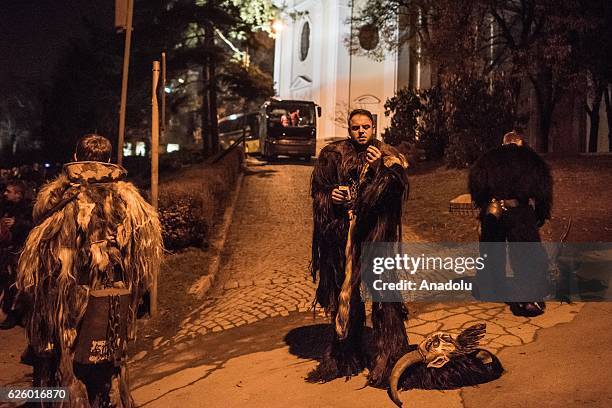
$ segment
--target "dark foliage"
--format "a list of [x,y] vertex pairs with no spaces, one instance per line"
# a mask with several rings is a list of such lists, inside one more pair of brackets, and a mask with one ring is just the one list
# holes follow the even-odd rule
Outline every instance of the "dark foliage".
[[[201,164],[183,170],[174,174],[170,180],[163,181],[160,188],[159,205],[160,220],[162,224],[164,243],[168,250],[177,250],[191,246],[200,247],[206,245],[214,225],[218,210],[226,207],[228,198],[235,185],[241,170],[242,162],[242,152],[236,148],[215,165],[202,168]],[[197,160],[198,154],[192,153],[191,160]]]
[[[411,56],[429,65],[435,74],[433,80],[443,84],[447,78],[457,75],[466,78],[478,76],[489,78],[503,73],[512,83],[514,96],[533,91],[534,113],[537,117],[537,151],[547,151],[549,147],[548,137],[558,115],[564,114],[558,107],[563,99],[571,96],[573,92],[584,90],[585,65],[591,73],[599,104],[604,90],[601,73],[609,60],[609,52],[603,51],[609,42],[610,2],[603,0],[590,1],[576,0],[495,0],[371,0],[367,6],[353,16],[352,26],[358,28],[368,23],[378,27],[383,46],[367,54],[378,57],[382,48],[395,49],[407,45],[413,50]],[[452,150],[461,151],[465,141],[469,142],[470,135],[451,135],[450,139],[459,138]],[[464,152],[457,156],[453,154],[449,159],[462,165]],[[514,98],[514,109],[519,109],[520,101]],[[610,98],[606,91],[603,96]],[[606,108],[610,111],[608,102]]]
[[195,192],[183,191],[175,191],[164,192],[160,194],[159,207],[159,215],[162,226],[164,243],[165,247],[170,250],[174,250],[184,248],[190,246],[201,246],[203,242],[210,225],[207,225],[207,221],[204,217],[204,203],[201,195]]
[[444,86],[436,85],[426,90],[414,90],[405,88],[401,90],[385,104],[387,115],[393,114],[391,127],[387,129],[384,138],[389,143],[409,142],[424,149],[428,159],[437,159],[443,156],[448,166],[462,168],[475,161],[482,153],[500,144],[503,134],[515,128],[520,128],[526,119],[515,112],[513,90],[504,79],[495,80],[492,84],[485,79],[474,77],[454,77],[446,81]]
[[111,138],[115,137],[117,128],[120,85],[121,60],[119,56],[117,39],[114,32],[106,27],[99,27],[93,23],[88,25],[88,34],[72,44],[66,52],[60,63],[50,86],[43,91],[41,136],[45,160],[68,161],[71,157],[77,139],[87,133],[99,133]]
[[415,90],[408,88],[403,88],[392,98],[385,103],[386,115],[393,115],[391,127],[387,128],[383,137],[386,142],[393,145],[398,145],[405,142],[423,149],[428,159],[438,159],[442,157],[448,142],[448,132],[446,124],[446,115],[444,109],[444,94],[440,86],[434,86],[428,89]]
[[468,166],[484,153],[492,148],[500,145],[503,136],[506,132],[521,126],[521,121],[514,110],[514,100],[510,89],[504,81],[496,81],[491,84],[484,79],[471,77],[463,78],[458,77],[450,80],[444,97],[447,116],[448,144],[445,149],[445,162],[452,167],[463,168]]

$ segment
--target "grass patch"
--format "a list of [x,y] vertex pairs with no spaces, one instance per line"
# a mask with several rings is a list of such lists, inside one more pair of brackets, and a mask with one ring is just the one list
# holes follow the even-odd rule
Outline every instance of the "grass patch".
[[417,169],[410,177],[410,191],[409,198],[404,207],[403,223],[406,234],[403,239],[409,242],[464,242],[477,240],[477,230],[478,224],[475,218],[465,215],[461,215],[449,212],[449,201],[459,195],[467,192],[467,170],[447,169],[441,165],[433,163],[426,163]]
[[[576,156],[574,157],[544,157],[551,167],[554,183],[553,205],[552,218],[540,229],[543,241],[557,241],[563,233],[571,216],[572,225],[567,242],[612,242],[612,218],[610,207],[612,200],[612,156]],[[410,176],[410,197],[404,208],[404,240],[411,242],[465,242],[478,240],[478,221],[473,217],[449,212],[449,201],[457,196],[468,192],[467,185],[468,170],[445,169],[441,164],[428,163],[416,169]]]

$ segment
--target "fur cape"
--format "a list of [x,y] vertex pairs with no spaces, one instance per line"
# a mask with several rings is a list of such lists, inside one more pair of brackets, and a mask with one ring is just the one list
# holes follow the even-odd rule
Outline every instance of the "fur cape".
[[[352,292],[348,301],[350,313],[348,317],[348,338],[341,340],[336,335],[331,348],[318,369],[308,378],[313,381],[326,381],[340,376],[357,374],[363,366],[365,358],[361,350],[361,336],[365,322],[365,311],[358,294],[361,278],[359,271],[359,260],[362,242],[398,242],[401,238],[402,202],[408,191],[408,182],[405,170],[408,164],[405,158],[389,145],[375,141],[375,145],[381,150],[383,157],[379,166],[368,170],[363,181],[359,182],[360,175],[366,163],[365,148],[348,139],[329,144],[321,151],[311,179],[314,225],[312,244],[311,272],[314,281],[319,280],[316,296],[316,300],[334,320],[339,310],[345,273],[347,235],[349,230],[349,215],[346,207],[332,204],[331,191],[340,185],[352,186],[354,199],[351,205],[357,220],[351,239],[351,248],[353,271],[351,282]],[[373,307],[374,345],[372,367],[370,374],[370,382],[380,386],[385,382],[393,363],[405,352],[408,345],[403,322],[408,315],[402,303],[375,303]],[[331,363],[325,359],[336,360]]]
[[[473,200],[480,211],[481,230],[480,237],[480,254],[488,254],[484,269],[477,271],[474,294],[481,300],[498,301],[521,301],[528,302],[542,300],[548,293],[548,259],[546,251],[541,245],[515,246],[495,245],[496,242],[541,242],[538,228],[551,216],[553,187],[553,181],[549,167],[543,159],[529,147],[507,144],[496,148],[486,153],[470,168],[469,179],[469,189]],[[499,200],[512,199],[518,200],[518,206],[507,208],[498,216],[488,210],[489,205],[493,199]],[[506,261],[507,257],[515,275],[511,280],[506,277]]]
[[426,363],[418,363],[407,369],[403,374],[400,380],[403,389],[436,389],[440,390],[455,389],[467,386],[472,386],[488,382],[495,380],[501,376],[504,370],[502,365],[498,358],[490,352],[480,348],[468,354],[451,358],[449,362],[440,368],[428,368]]
[[508,144],[493,149],[483,155],[470,169],[468,185],[472,198],[478,208],[485,211],[491,199],[518,199],[520,203],[527,204],[530,198],[535,202],[534,210],[538,222],[541,226],[546,219],[550,218],[553,201],[553,182],[549,166],[537,153],[527,146],[518,146],[514,144]]
[[[72,369],[72,351],[82,317],[87,307],[89,291],[112,286],[114,281],[121,281],[131,293],[128,323],[129,338],[135,338],[137,305],[158,272],[163,249],[160,224],[156,212],[141,196],[133,184],[120,180],[127,174],[121,166],[98,162],[76,162],[65,165],[63,172],[58,178],[44,186],[38,195],[33,212],[35,226],[29,235],[19,261],[17,288],[32,301],[32,310],[26,329],[30,345],[38,355],[50,354],[59,355],[60,363],[55,384],[67,385],[76,382]],[[70,405],[85,403],[81,401]]]
[[[359,151],[349,139],[331,143],[321,150],[319,157],[311,178],[311,194],[313,201],[314,228],[312,242],[311,274],[314,281],[319,277],[316,301],[329,313],[336,311],[338,306],[336,292],[342,285],[344,278],[345,249],[349,224],[348,210],[341,206],[334,205],[331,199],[331,191],[340,185],[351,185],[356,183],[365,163],[365,151]],[[408,182],[406,173],[401,164],[388,167],[380,166],[378,171],[370,170],[366,181],[357,195],[354,206],[358,222],[353,241],[356,254],[360,252],[362,242],[371,241],[395,242],[401,240],[401,221],[402,197],[408,194]],[[393,147],[377,141],[377,145],[385,157],[399,157],[400,155]]]

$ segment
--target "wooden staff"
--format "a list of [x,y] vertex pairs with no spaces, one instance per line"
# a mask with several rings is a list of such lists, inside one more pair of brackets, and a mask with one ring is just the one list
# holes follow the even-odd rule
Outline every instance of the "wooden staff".
[[[157,88],[160,70],[160,65],[159,61],[154,61],[152,71],[152,110],[151,133],[151,204],[157,211],[158,207],[158,156],[159,134],[159,113],[157,93]],[[150,295],[150,307],[151,317],[155,317],[157,314],[157,282],[157,274],[154,274]]]

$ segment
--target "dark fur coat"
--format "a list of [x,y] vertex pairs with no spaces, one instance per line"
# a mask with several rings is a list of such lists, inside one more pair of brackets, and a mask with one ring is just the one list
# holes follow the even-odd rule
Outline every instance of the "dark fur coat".
[[[469,189],[473,200],[480,211],[481,230],[480,239],[480,252],[488,255],[484,270],[477,271],[475,295],[482,300],[514,302],[527,302],[542,300],[549,293],[548,274],[548,256],[540,241],[539,228],[551,216],[553,187],[553,181],[549,167],[543,159],[529,147],[510,144],[490,150],[474,164],[469,173]],[[488,208],[493,200],[517,200],[514,204],[502,210],[494,205]],[[514,278],[506,277],[506,257],[508,257],[514,273]],[[516,243],[506,249],[506,242]]]
[[[356,217],[351,249],[353,271],[351,285],[348,339],[339,339],[337,335],[313,380],[329,380],[339,376],[356,374],[365,364],[366,357],[361,348],[361,335],[365,320],[364,306],[360,299],[359,288],[361,282],[359,261],[362,242],[398,242],[401,238],[402,201],[408,192],[408,182],[406,173],[407,161],[392,147],[378,141],[374,142],[384,155],[379,166],[369,169],[360,184],[360,174],[365,164],[365,148],[347,139],[327,145],[321,152],[312,175],[311,192],[313,200],[314,229],[313,233],[311,271],[314,280],[319,279],[315,300],[335,319],[339,310],[342,287],[345,279],[346,247],[349,224],[348,208],[352,209]],[[373,310],[374,342],[370,364],[370,382],[377,385],[383,385],[394,361],[405,352],[408,345],[403,323],[407,315],[402,303],[374,303]],[[335,205],[331,198],[331,191],[340,185],[351,187],[353,199],[349,205]]]
[[530,198],[534,201],[534,211],[538,224],[542,225],[546,219],[550,218],[552,206],[553,183],[551,173],[548,165],[537,153],[527,146],[518,146],[514,144],[507,144],[494,149],[484,154],[472,167],[469,174],[469,189],[473,200],[478,208],[484,211],[492,198],[501,199],[518,199],[522,204],[527,204]]

